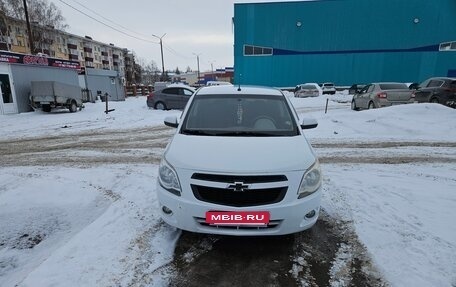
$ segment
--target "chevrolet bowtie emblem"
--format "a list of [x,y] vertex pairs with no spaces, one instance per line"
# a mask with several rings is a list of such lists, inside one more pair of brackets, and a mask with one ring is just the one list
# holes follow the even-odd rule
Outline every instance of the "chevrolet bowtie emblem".
[[229,189],[233,190],[235,192],[241,192],[245,191],[249,189],[249,185],[245,184],[242,182],[234,182],[234,184],[230,184],[226,187]]

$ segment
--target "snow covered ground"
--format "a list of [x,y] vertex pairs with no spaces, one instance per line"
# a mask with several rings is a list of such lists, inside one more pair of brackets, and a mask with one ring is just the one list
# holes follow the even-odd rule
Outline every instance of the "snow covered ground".
[[[153,128],[161,125],[165,116],[180,115],[180,111],[158,111],[148,109],[143,96],[109,104],[115,111],[105,116],[103,103],[87,104],[83,111],[72,114],[62,111],[47,113],[38,112],[0,116],[0,244],[0,286],[140,286],[144,284],[163,286],[173,273],[167,265],[172,260],[174,248],[180,233],[160,221],[154,192],[157,173],[157,162],[149,159],[137,160],[148,148],[138,144],[134,149],[100,149],[82,142],[78,149],[70,151],[71,163],[64,165],[55,159],[55,164],[37,165],[37,160],[52,154],[23,150],[15,152],[10,147],[27,139],[40,141],[44,138],[67,136],[77,142],[79,133],[85,133],[85,137],[101,134],[106,144],[119,139],[110,134],[126,131],[121,141],[134,141],[139,133],[155,132],[162,141],[171,135],[172,130],[159,131]],[[392,286],[456,286],[456,229],[452,227],[456,214],[456,110],[434,104],[413,104],[359,112],[351,111],[349,106],[350,96],[345,94],[297,99],[288,94],[298,113],[304,117],[315,117],[319,123],[318,128],[305,132],[321,157],[325,177],[323,207],[329,215],[348,223],[368,250],[373,262]],[[106,155],[134,156],[135,160],[97,163],[88,159]],[[334,262],[333,269],[337,269],[347,252],[341,250]],[[20,155],[34,164],[13,164]],[[58,142],[59,156],[67,150]],[[324,113],[326,99],[330,99],[328,113]],[[155,148],[159,151],[164,149],[161,143]],[[74,163],[80,157],[82,163]]]

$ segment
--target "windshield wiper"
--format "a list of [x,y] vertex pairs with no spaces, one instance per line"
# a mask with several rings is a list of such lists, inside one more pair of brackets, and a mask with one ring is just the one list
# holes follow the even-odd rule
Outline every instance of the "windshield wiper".
[[277,134],[269,132],[248,131],[247,131],[231,131],[227,132],[217,132],[216,135],[219,136],[246,136],[259,137],[278,136]]
[[209,136],[213,136],[216,134],[208,132],[203,130],[191,129],[184,129],[181,131],[183,134],[190,135],[196,135]]

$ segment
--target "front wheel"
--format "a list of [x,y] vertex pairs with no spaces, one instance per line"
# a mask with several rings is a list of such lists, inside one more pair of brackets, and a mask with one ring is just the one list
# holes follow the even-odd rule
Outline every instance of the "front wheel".
[[438,98],[434,97],[430,99],[430,103],[437,103],[438,105],[439,101]]
[[72,101],[69,107],[69,111],[72,113],[76,112],[77,110],[77,105],[75,101]]
[[155,105],[155,109],[160,110],[166,110],[166,105],[162,102],[157,102]]
[[351,109],[355,111],[358,111],[359,109],[356,105],[355,100],[352,100],[351,105]]

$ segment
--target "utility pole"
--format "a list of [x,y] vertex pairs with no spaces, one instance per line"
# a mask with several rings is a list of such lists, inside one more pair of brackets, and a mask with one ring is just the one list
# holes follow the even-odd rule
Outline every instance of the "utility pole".
[[34,52],[34,47],[33,43],[32,32],[29,18],[28,13],[27,5],[26,0],[23,0],[24,9],[25,13],[26,22],[28,31],[29,43],[30,50],[30,54],[33,54]]
[[160,43],[161,53],[162,69],[162,81],[164,80],[165,70],[164,64],[163,49],[162,39],[166,34],[167,33],[163,34],[161,37],[155,36],[157,35],[152,34],[152,36],[158,38],[160,40],[159,45]]
[[214,75],[213,64],[215,61],[211,61],[213,62],[210,62],[211,66],[211,74],[212,80],[216,80]]
[[194,54],[192,55],[196,55],[197,59],[197,79],[199,83],[200,77],[200,70],[199,61],[199,57],[201,54],[192,53]]

